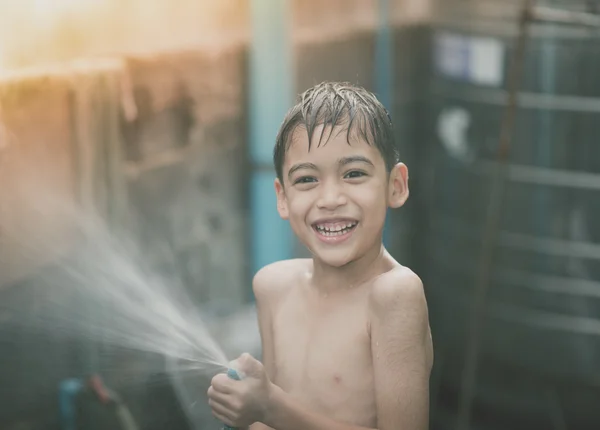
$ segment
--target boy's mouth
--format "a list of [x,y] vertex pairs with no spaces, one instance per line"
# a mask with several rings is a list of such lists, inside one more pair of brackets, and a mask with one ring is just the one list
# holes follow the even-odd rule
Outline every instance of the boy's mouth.
[[355,229],[358,224],[358,221],[349,219],[339,219],[341,220],[320,221],[313,224],[313,228],[317,234],[318,238],[329,243],[335,242],[336,243],[348,238]]

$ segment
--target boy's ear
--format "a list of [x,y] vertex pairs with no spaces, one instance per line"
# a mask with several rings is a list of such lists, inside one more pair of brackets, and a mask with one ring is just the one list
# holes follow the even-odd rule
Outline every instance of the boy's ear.
[[287,202],[283,185],[277,177],[274,182],[277,201],[277,209],[282,219],[286,220],[289,218],[289,214]]
[[390,173],[388,190],[388,205],[392,208],[398,208],[404,205],[409,196],[408,177],[408,169],[406,165],[402,163],[397,163]]

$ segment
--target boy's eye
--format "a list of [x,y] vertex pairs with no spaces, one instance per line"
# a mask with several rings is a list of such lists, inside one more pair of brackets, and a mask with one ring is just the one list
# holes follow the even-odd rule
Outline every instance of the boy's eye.
[[366,175],[364,172],[360,171],[351,171],[347,173],[346,173],[344,177],[347,178],[351,179],[354,178],[358,178],[362,177]]
[[304,176],[304,177],[297,178],[294,182],[294,184],[304,184],[309,183],[316,182],[316,178],[308,176]]

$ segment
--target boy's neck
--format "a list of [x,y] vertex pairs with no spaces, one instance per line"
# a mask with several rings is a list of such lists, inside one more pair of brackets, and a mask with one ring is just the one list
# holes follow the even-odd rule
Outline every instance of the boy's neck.
[[313,272],[312,281],[315,287],[324,292],[332,292],[338,290],[344,290],[353,288],[382,273],[389,270],[390,263],[387,252],[382,243],[358,259],[341,267],[333,267],[313,258]]

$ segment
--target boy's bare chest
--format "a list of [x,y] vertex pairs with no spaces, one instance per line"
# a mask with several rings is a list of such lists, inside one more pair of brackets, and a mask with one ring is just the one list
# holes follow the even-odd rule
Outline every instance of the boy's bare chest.
[[363,300],[351,300],[316,305],[297,297],[283,305],[276,314],[273,321],[276,374],[276,384],[286,391],[314,406],[319,406],[322,411],[350,419],[353,413],[359,413],[363,417],[370,412],[374,404],[373,385],[373,377],[367,306]]

